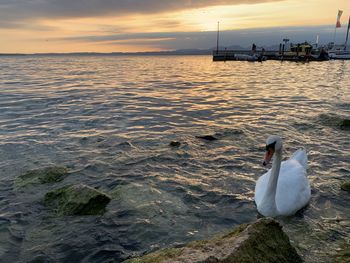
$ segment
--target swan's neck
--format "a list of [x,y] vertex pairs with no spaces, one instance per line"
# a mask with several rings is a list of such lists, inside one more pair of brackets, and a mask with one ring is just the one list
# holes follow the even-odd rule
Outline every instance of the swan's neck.
[[276,204],[276,193],[278,180],[280,169],[282,158],[282,149],[275,152],[272,166],[271,170],[271,174],[269,178],[268,184],[266,190],[262,203],[263,203],[263,209],[261,209],[265,211],[261,211],[263,215],[272,216],[276,216],[279,214],[278,211]]

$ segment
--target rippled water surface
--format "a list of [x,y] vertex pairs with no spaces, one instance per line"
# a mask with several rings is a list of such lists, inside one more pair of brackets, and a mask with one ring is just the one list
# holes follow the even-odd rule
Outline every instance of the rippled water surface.
[[[309,157],[308,173],[312,189],[311,204],[296,216],[279,220],[306,262],[328,262],[342,244],[349,242],[350,226],[350,195],[340,189],[340,183],[350,179],[350,132],[322,122],[322,116],[332,114],[350,118],[350,61],[334,61],[304,64],[269,61],[262,63],[237,62],[213,63],[210,56],[130,57],[96,56],[73,57],[67,56],[0,57],[0,262],[100,262],[119,261],[159,248],[178,245],[226,231],[238,224],[254,221],[258,216],[253,198],[256,179],[266,171],[261,165],[266,137],[272,133],[280,134],[284,140],[284,157],[290,156],[298,147],[306,147]],[[114,196],[103,216],[57,217],[43,205],[43,196],[50,190],[72,183],[82,183],[99,189]],[[17,189],[14,184],[16,177],[28,170],[53,165],[66,165],[72,172],[63,182]],[[209,142],[195,137],[208,134],[216,136],[218,140]],[[181,147],[168,146],[171,141],[181,141]]]

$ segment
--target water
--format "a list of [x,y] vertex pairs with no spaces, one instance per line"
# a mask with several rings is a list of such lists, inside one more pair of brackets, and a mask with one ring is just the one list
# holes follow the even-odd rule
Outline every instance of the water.
[[[349,194],[339,189],[342,181],[350,179],[349,153],[350,149],[349,130],[342,130],[320,123],[320,114],[350,115],[350,61],[333,61],[318,63],[282,63],[275,61],[260,63],[239,62],[213,63],[210,56],[163,56],[145,57],[89,56],[27,56],[23,57],[1,57],[0,82],[0,262],[98,262],[121,261],[129,257],[164,247],[175,246],[223,232],[239,224],[253,221],[258,217],[253,198],[255,181],[266,170],[261,165],[266,137],[274,132],[284,138],[284,157],[290,156],[298,147],[306,147],[309,155],[308,173],[312,189],[312,198],[309,206],[296,216],[279,220],[306,262],[328,262],[344,242],[349,242],[350,224]],[[71,183],[83,183],[107,192],[114,197],[103,216],[57,217],[41,203],[47,191]],[[18,189],[14,186],[14,179],[25,171],[52,165],[67,165],[73,172],[62,183]],[[205,134],[215,135],[220,140],[209,142],[194,137]],[[174,140],[182,143],[178,148],[168,146]]]

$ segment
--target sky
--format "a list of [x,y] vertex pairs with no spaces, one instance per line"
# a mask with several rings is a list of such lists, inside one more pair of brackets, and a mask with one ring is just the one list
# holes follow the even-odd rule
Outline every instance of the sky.
[[283,38],[289,38],[294,43],[304,41],[315,42],[318,34],[322,44],[334,40],[334,32],[337,13],[339,9],[344,11],[341,21],[342,27],[336,31],[336,42],[344,42],[346,29],[350,13],[350,0],[218,0],[214,1],[204,0],[179,0],[173,1],[157,0],[0,0],[0,53],[95,52],[123,52],[156,51],[199,48],[203,49],[216,47],[216,33],[218,22],[220,22],[220,46],[238,45],[243,46],[250,46],[254,41],[258,46],[279,44]]

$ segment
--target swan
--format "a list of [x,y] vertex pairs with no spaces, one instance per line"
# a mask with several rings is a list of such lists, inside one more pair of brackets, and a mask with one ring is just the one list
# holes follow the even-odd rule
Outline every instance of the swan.
[[288,160],[282,162],[282,149],[283,147],[282,140],[279,136],[273,135],[268,137],[266,144],[266,152],[263,164],[265,167],[273,157],[272,168],[257,180],[255,188],[255,202],[259,213],[266,217],[287,216],[293,215],[299,210],[308,204],[311,196],[311,190],[306,171],[307,167],[307,155],[304,149],[297,150]]

